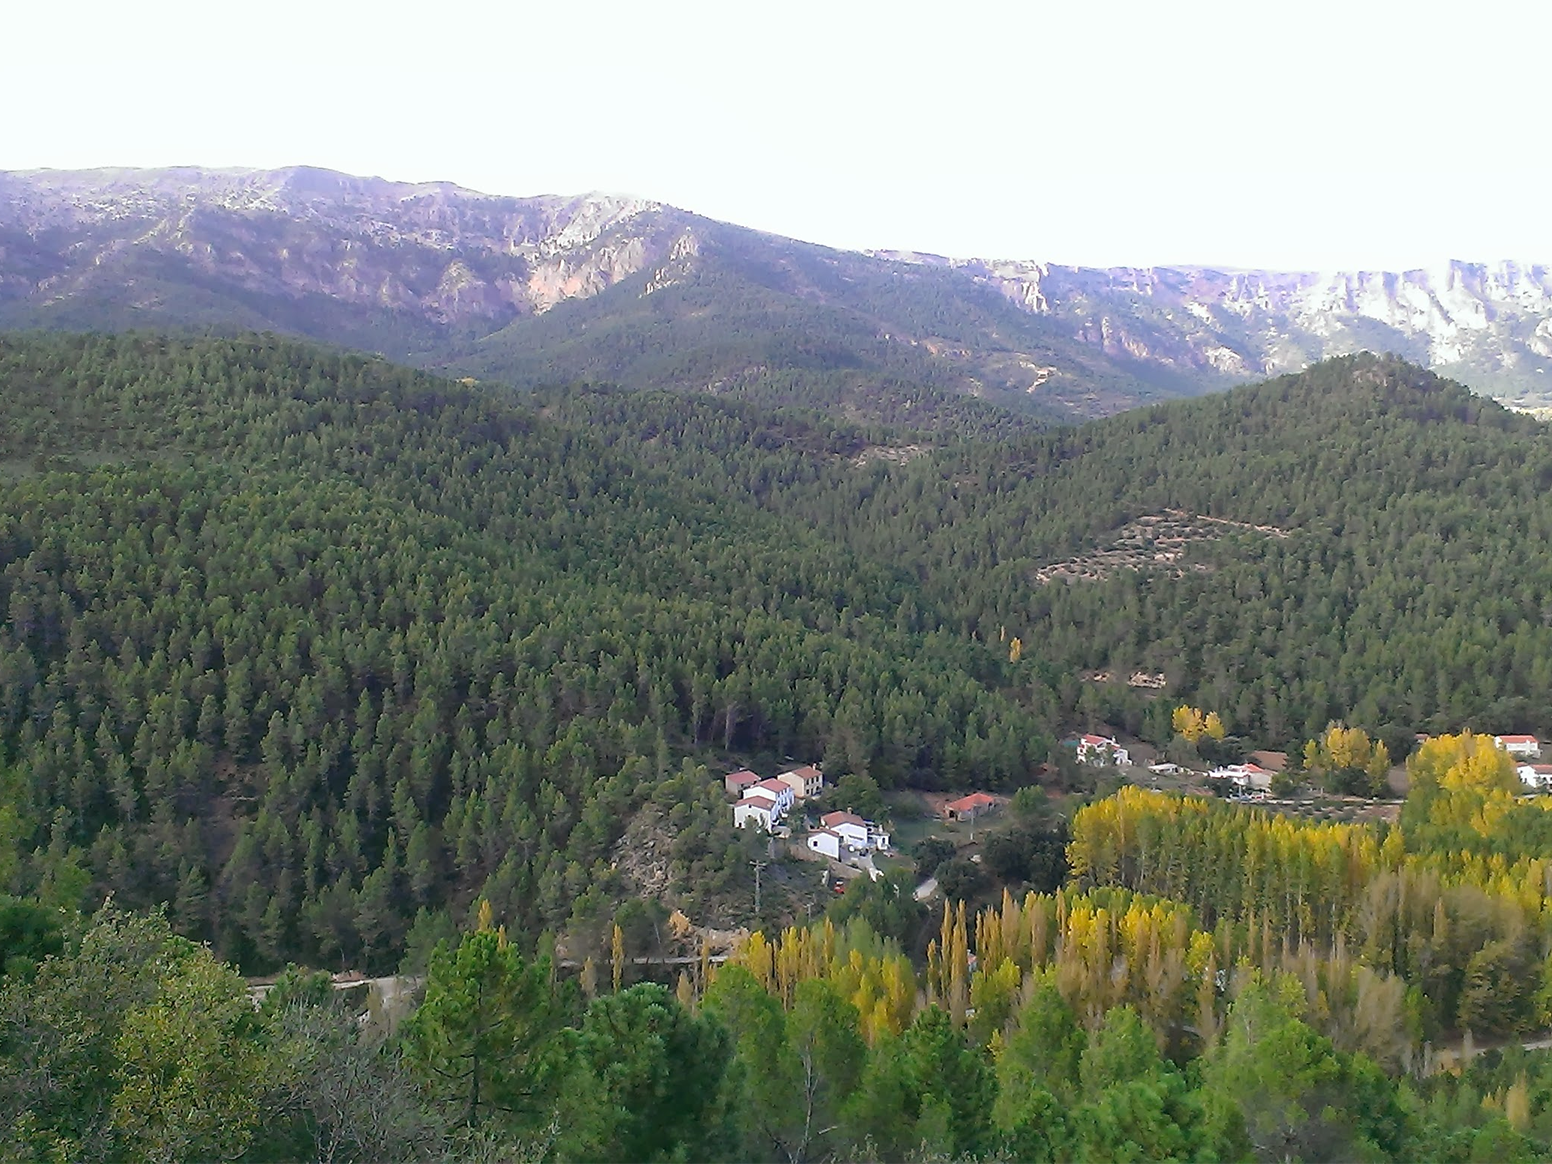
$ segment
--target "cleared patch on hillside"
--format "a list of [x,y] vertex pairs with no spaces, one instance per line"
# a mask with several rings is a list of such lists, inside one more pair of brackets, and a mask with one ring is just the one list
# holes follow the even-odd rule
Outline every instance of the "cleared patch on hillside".
[[1103,581],[1121,570],[1149,570],[1170,577],[1181,577],[1190,572],[1207,572],[1211,568],[1206,563],[1185,561],[1192,544],[1215,541],[1231,532],[1247,532],[1284,539],[1289,532],[1274,526],[1252,524],[1169,509],[1157,514],[1141,516],[1105,537],[1102,544],[1087,553],[1041,567],[1034,572],[1035,583]]
[[914,444],[901,446],[872,445],[865,448],[851,460],[854,466],[863,467],[877,461],[904,464],[926,454],[929,450],[923,446]]

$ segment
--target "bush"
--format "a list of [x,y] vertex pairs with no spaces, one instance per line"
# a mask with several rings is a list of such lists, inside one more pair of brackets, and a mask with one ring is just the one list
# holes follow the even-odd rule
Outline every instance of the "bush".
[[925,879],[934,875],[942,864],[955,856],[956,846],[946,838],[935,836],[928,836],[915,844],[910,852],[914,860],[918,876]]
[[946,898],[952,900],[972,900],[985,887],[986,877],[979,865],[965,858],[956,857],[943,863],[936,872],[939,888]]

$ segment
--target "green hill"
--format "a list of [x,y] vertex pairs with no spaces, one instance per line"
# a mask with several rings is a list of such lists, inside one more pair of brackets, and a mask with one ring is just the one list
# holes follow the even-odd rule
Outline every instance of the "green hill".
[[[707,917],[747,918],[734,896],[753,841],[734,832],[705,764],[796,757],[890,785],[1015,787],[1032,779],[1058,733],[1107,721],[1162,740],[1176,701],[1210,705],[1249,743],[1296,744],[1337,716],[1398,737],[1419,729],[1552,730],[1552,567],[1540,549],[1552,524],[1552,453],[1542,426],[1401,362],[1356,356],[1269,383],[1049,434],[927,443],[887,427],[859,428],[800,411],[662,392],[561,389],[522,397],[275,339],[179,341],[137,336],[0,340],[0,866],[17,890],[68,884],[139,907],[167,901],[177,927],[256,969],[291,958],[383,968],[481,894],[524,932],[594,924],[635,887],[618,865],[632,826],[661,837],[663,874]],[[1165,675],[1163,697],[1120,682],[1137,669]]]
[[[23,887],[84,872],[94,889],[136,906],[169,901],[176,925],[254,967],[291,959],[393,966],[415,910],[462,909],[478,893],[530,931],[587,916],[622,887],[609,861],[626,824],[645,807],[664,817],[674,874],[709,904],[744,865],[724,807],[703,777],[682,776],[680,757],[712,748],[805,758],[891,782],[915,777],[1015,783],[1044,755],[1049,717],[1013,690],[998,655],[937,628],[908,574],[856,559],[818,533],[700,479],[632,456],[627,444],[513,405],[509,393],[435,381],[415,372],[275,340],[172,342],[146,338],[0,340],[0,457],[6,466],[0,511],[0,750]],[[768,463],[840,459],[846,433],[760,422]]]

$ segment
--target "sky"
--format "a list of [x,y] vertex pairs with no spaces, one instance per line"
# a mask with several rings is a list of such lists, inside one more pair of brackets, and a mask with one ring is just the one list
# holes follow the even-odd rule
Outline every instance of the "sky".
[[402,180],[447,180],[487,192],[520,195],[601,190],[658,199],[709,216],[829,245],[1101,265],[1205,264],[1288,269],[1400,269],[1458,259],[1552,261],[1552,3],[1455,3],[1049,0],[644,2],[440,0],[436,3],[270,0],[256,6],[181,0],[8,0],[4,20],[8,49],[0,77],[0,169],[186,165],[271,167],[305,164]]

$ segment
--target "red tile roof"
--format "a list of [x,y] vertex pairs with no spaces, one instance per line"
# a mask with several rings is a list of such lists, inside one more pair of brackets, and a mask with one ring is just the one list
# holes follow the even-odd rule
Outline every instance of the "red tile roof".
[[750,785],[758,783],[761,779],[757,774],[746,769],[733,772],[724,777],[724,782],[736,785]]
[[843,811],[834,811],[823,815],[821,819],[824,826],[831,828],[838,824],[854,824],[859,826],[866,827],[866,821],[851,812]]
[[790,794],[791,790],[789,786],[777,779],[773,778],[761,781],[752,787],[766,790],[778,794]]
[[997,797],[981,792],[975,792],[956,800],[945,803],[944,810],[952,812],[963,812],[996,805]]
[[1497,737],[1499,741],[1506,744],[1511,743],[1529,743],[1533,744],[1538,743],[1537,737],[1526,734],[1518,734],[1516,735],[1504,735]]

